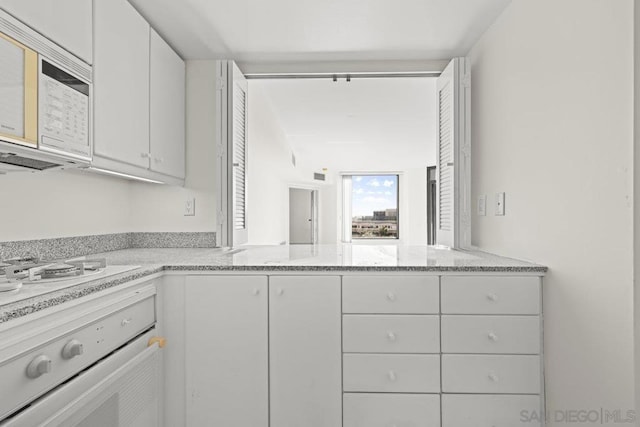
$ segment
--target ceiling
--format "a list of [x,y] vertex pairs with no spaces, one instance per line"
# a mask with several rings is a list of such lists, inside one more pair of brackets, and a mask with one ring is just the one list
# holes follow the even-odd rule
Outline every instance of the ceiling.
[[233,59],[239,61],[315,61],[364,60],[423,60],[444,59],[465,55],[475,42],[512,0],[239,0],[129,0],[185,59]]
[[249,103],[256,92],[263,93],[269,101],[289,141],[299,163],[317,170],[326,168],[331,172],[358,171],[398,171],[434,165],[436,153],[436,78],[362,78],[346,82],[343,78],[334,83],[331,79],[305,79],[249,80]]

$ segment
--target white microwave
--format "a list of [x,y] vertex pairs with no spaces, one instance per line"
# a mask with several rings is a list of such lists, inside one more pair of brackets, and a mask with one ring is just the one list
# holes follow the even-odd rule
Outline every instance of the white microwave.
[[92,70],[90,66],[0,9],[0,171],[25,170],[42,170],[60,167],[73,167],[86,166],[91,162],[92,122]]

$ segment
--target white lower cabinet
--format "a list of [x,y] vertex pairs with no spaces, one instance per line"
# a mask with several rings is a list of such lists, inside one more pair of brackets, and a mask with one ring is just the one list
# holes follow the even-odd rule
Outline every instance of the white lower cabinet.
[[167,276],[160,301],[160,325],[168,339],[165,364],[165,425],[250,427],[542,427],[543,394],[540,296],[540,277],[395,275],[277,275],[259,274],[251,275],[221,274],[211,275]]
[[406,315],[344,315],[343,320],[343,352],[348,353],[439,353],[440,343],[440,333],[439,316],[435,315],[424,316]]
[[540,357],[536,355],[450,355],[444,354],[442,358],[442,391],[457,393],[511,393],[534,394],[539,393],[541,388],[540,379]]
[[416,393],[438,393],[440,389],[440,355],[422,355],[406,354],[402,355],[378,354],[345,354],[343,361],[344,379],[343,388],[345,392],[393,392]]
[[342,425],[341,364],[341,277],[321,276],[271,276],[269,286],[269,343],[270,365],[270,427],[335,427]]
[[344,427],[440,427],[440,396],[436,394],[419,394],[345,393],[344,398]]
[[541,420],[543,416],[540,396],[534,395],[468,395],[444,394],[442,398],[442,427],[542,427]]
[[353,275],[343,278],[343,353],[344,427],[497,427],[540,426],[542,399],[541,281],[539,277],[528,276],[464,275],[426,276],[400,274],[396,276]]
[[186,426],[268,427],[268,297],[266,276],[189,276],[186,281],[185,294],[185,323],[186,405]]
[[541,323],[538,316],[459,316],[442,315],[442,353],[510,354],[539,354],[541,349],[540,329]]

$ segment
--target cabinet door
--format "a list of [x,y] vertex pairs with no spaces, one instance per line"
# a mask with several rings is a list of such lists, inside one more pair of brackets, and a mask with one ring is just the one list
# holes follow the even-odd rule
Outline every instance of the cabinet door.
[[186,282],[185,295],[186,391],[186,426],[263,427],[268,426],[268,381],[267,278],[263,276],[189,276]]
[[151,28],[150,53],[150,136],[151,158],[150,168],[155,171],[182,179],[185,175],[185,63],[173,50],[155,31]]
[[271,427],[334,427],[342,425],[341,370],[341,334],[340,277],[322,277],[279,276],[270,278],[269,288],[270,382]]
[[1,8],[65,49],[91,65],[92,62],[92,0],[1,0],[0,4]]
[[94,153],[105,158],[145,168],[149,167],[149,36],[150,26],[127,0],[94,0]]

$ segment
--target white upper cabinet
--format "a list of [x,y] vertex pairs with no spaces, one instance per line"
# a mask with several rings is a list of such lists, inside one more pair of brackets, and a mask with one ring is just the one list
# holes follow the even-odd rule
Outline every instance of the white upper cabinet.
[[89,64],[93,63],[92,0],[0,0],[0,8],[4,10]]
[[151,170],[178,178],[185,178],[185,63],[161,37],[151,28],[150,53],[150,134]]
[[94,0],[94,154],[109,159],[148,169],[150,165],[149,140],[149,68],[150,52],[149,37],[150,27],[146,20],[125,0]]

